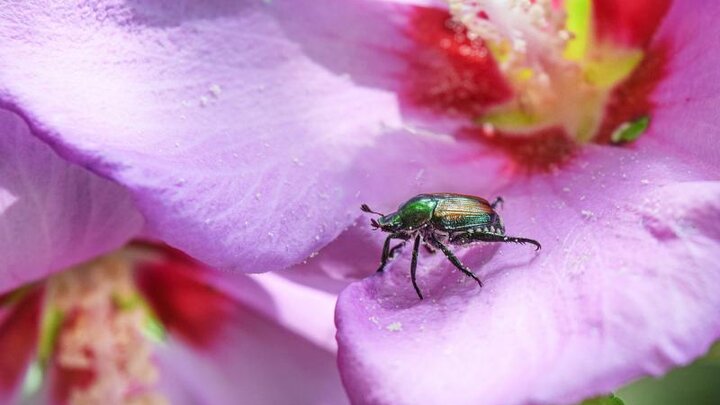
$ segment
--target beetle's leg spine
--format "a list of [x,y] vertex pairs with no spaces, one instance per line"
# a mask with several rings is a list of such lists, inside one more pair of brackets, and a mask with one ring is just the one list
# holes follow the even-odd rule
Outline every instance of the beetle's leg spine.
[[531,239],[527,238],[517,237],[502,236],[503,240],[503,242],[509,242],[523,244],[531,244],[535,246],[535,250],[537,251],[541,249],[541,245],[538,241]]
[[421,238],[422,237],[418,234],[415,239],[413,247],[411,265],[410,271],[411,273],[411,278],[413,286],[420,300],[423,300],[423,296],[417,284],[416,277],[417,264],[419,247]]

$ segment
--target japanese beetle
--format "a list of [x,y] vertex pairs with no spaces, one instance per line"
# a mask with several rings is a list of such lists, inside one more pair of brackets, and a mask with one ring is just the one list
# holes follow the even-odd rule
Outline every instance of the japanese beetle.
[[[424,299],[416,281],[416,273],[418,251],[421,241],[432,254],[437,249],[441,250],[452,264],[467,276],[472,278],[482,287],[482,281],[449,250],[448,245],[466,245],[478,242],[508,242],[534,245],[538,251],[541,247],[539,242],[529,238],[507,236],[501,219],[495,209],[504,200],[498,196],[493,203],[475,196],[450,193],[419,194],[400,206],[397,211],[386,215],[374,211],[364,203],[361,207],[362,211],[381,216],[376,219],[371,219],[371,223],[374,228],[390,234],[385,240],[378,272],[382,272],[387,263],[410,239],[414,238],[411,265],[411,277],[414,288],[419,298]],[[391,241],[395,239],[402,241],[390,249]]]

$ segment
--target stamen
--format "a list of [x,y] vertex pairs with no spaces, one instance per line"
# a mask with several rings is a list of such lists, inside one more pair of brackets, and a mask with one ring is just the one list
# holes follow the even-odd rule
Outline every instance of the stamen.
[[497,54],[504,54],[506,59],[500,62],[506,66],[522,64],[542,71],[542,62],[548,55],[561,53],[571,36],[564,30],[566,17],[564,10],[558,7],[554,7],[551,0],[448,0],[450,12],[454,19],[467,28],[470,39],[482,39],[494,45]]
[[158,371],[152,360],[152,344],[142,332],[151,319],[147,307],[142,305],[124,305],[129,302],[138,302],[138,292],[135,286],[132,273],[132,260],[127,256],[120,253],[105,257],[52,277],[47,284],[47,308],[65,314],[63,323],[59,330],[53,357],[60,369],[85,371],[93,375],[89,385],[73,386],[67,399],[70,404],[107,403],[125,403],[164,404],[168,402],[153,389],[158,379]]
[[609,44],[597,44],[590,30],[591,16],[591,4],[589,0],[568,0],[561,2],[550,0],[447,0],[453,20],[464,27],[470,40],[481,39],[493,55],[514,94],[511,100],[486,111],[479,117],[474,117],[479,125],[489,124],[495,131],[484,131],[493,135],[496,131],[506,135],[525,137],[550,128],[559,129],[576,141],[585,142],[592,140],[599,132],[603,119],[604,109],[613,88],[628,77],[642,59],[642,51],[633,49],[615,49]]

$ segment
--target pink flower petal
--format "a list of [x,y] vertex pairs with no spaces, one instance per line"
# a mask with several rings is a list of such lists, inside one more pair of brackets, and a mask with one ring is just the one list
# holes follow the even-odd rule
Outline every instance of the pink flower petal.
[[670,56],[665,80],[661,81],[654,96],[655,102],[662,114],[658,113],[652,116],[652,125],[661,130],[655,131],[655,140],[666,148],[665,151],[689,160],[705,162],[708,172],[716,172],[717,164],[720,153],[720,145],[715,135],[718,125],[718,106],[720,102],[720,82],[716,68],[720,62],[720,45],[712,39],[720,35],[720,26],[716,23],[720,15],[720,7],[692,1],[675,1],[657,33],[654,43],[668,46]]
[[24,283],[42,278],[52,272],[83,261],[122,245],[130,238],[139,232],[143,224],[141,216],[137,213],[127,192],[118,186],[60,158],[46,145],[31,136],[27,125],[18,115],[0,109],[0,219],[0,292],[10,290]]
[[[363,189],[363,179],[354,177],[352,170],[358,151],[372,143],[382,124],[398,123],[393,94],[359,86],[366,78],[346,75],[343,69],[355,66],[351,74],[361,73],[357,60],[379,61],[372,47],[383,39],[383,32],[368,25],[368,5],[353,2],[311,1],[238,3],[233,1],[149,3],[79,2],[48,3],[36,1],[5,7],[0,26],[0,101],[16,109],[31,122],[35,134],[55,146],[62,155],[128,187],[147,220],[150,234],[216,267],[258,272],[281,268],[296,263],[331,240],[356,216],[356,191]],[[340,186],[353,183],[352,191]]]
[[263,404],[324,404],[331,405],[348,403],[337,370],[334,353],[317,346],[251,310],[241,313],[223,337],[221,345],[202,351],[172,340],[157,353],[161,371],[161,387],[173,404],[230,404],[234,403]]

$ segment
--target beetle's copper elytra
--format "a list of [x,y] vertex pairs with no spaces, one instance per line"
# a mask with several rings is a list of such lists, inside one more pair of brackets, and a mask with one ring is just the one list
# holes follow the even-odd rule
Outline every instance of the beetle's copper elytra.
[[[382,272],[389,259],[411,239],[414,238],[411,266],[411,279],[418,297],[424,299],[416,281],[417,256],[421,241],[432,254],[436,248],[441,250],[452,264],[462,272],[476,281],[482,287],[482,281],[450,251],[447,245],[465,245],[477,242],[508,242],[534,245],[538,251],[541,247],[539,242],[529,238],[507,236],[501,219],[495,209],[504,200],[499,196],[492,204],[480,197],[450,193],[419,194],[400,206],[397,211],[386,215],[374,211],[364,203],[361,207],[362,211],[378,215],[379,219],[371,219],[371,224],[374,228],[391,234],[385,240],[378,272]],[[399,244],[391,248],[390,244],[393,239],[402,240]]]

